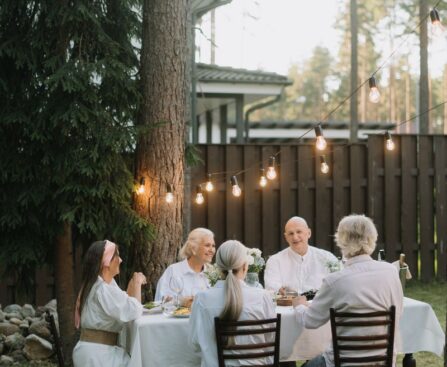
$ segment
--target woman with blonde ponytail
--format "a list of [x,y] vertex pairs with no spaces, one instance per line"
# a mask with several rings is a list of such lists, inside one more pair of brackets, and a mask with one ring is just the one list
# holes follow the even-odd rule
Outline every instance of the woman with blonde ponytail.
[[[265,290],[247,286],[244,281],[248,268],[249,257],[247,248],[237,240],[230,240],[225,242],[218,248],[216,256],[216,264],[222,273],[223,280],[218,281],[214,287],[197,294],[194,300],[190,322],[190,331],[189,338],[191,343],[202,355],[201,367],[218,367],[217,350],[215,338],[214,321],[215,316],[227,321],[247,320],[258,320],[272,318],[276,316],[273,302],[270,296]],[[265,342],[264,335],[236,337],[236,343],[260,343]],[[266,361],[261,360],[251,360],[252,364],[259,365]],[[238,360],[233,360],[235,366],[241,365]]]

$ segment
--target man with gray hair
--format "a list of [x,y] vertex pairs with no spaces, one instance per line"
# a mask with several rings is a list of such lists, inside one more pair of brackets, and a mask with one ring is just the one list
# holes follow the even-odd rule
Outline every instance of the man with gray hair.
[[[330,318],[330,307],[339,312],[354,312],[359,313],[389,310],[393,304],[396,308],[395,327],[397,331],[403,305],[403,293],[397,270],[392,264],[373,260],[370,256],[376,248],[377,231],[371,219],[362,215],[351,215],[343,218],[340,222],[335,236],[336,242],[346,260],[343,270],[329,275],[325,278],[319,291],[311,304],[308,304],[305,297],[298,297],[293,300],[297,321],[300,327],[315,329],[325,324]],[[306,367],[330,367],[334,366],[332,345],[328,347],[324,353],[307,362]],[[362,351],[356,351],[356,357],[362,357]],[[396,337],[394,351],[396,355]],[[353,331],[345,330],[347,334]],[[337,328],[340,332],[342,327]],[[353,356],[347,354],[343,356]]]
[[285,230],[284,235],[289,247],[270,257],[267,262],[264,277],[266,289],[270,289],[284,294],[288,290],[292,290],[301,293],[311,290],[318,290],[324,277],[329,274],[329,270],[328,263],[336,263],[338,260],[332,253],[309,245],[308,241],[311,236],[311,231],[304,219],[298,216],[294,216],[288,220],[285,226]]

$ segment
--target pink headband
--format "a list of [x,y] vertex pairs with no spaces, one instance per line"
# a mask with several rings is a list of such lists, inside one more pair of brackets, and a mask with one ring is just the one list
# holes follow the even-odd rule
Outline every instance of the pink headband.
[[106,241],[104,251],[102,258],[102,265],[105,266],[109,266],[115,252],[116,246],[116,244],[110,241],[106,240],[105,239],[105,243]]

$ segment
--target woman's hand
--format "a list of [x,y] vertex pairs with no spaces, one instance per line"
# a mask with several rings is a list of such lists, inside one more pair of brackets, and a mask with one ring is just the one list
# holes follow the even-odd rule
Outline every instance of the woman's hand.
[[144,274],[140,272],[134,272],[133,274],[132,281],[133,281],[137,284],[141,286],[147,284],[147,282],[146,278]]

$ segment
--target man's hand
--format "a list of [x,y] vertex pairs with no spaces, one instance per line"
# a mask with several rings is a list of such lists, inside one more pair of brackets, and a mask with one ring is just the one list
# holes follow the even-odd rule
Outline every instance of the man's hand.
[[295,307],[301,305],[309,306],[309,305],[305,296],[299,296],[292,299],[292,303],[293,307]]

